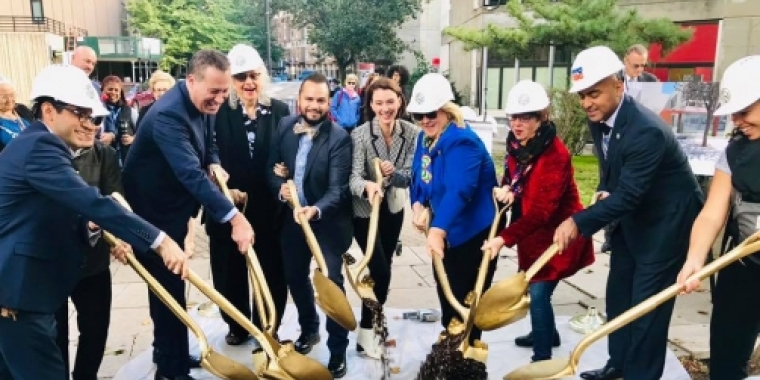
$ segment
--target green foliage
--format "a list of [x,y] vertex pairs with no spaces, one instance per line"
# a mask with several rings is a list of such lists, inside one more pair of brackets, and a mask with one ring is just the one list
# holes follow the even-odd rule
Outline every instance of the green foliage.
[[550,92],[552,108],[551,111],[551,119],[556,124],[557,130],[557,135],[564,143],[572,155],[579,155],[583,150],[590,137],[590,132],[587,126],[587,117],[580,104],[578,96],[570,93],[564,90],[555,89]]
[[[246,0],[241,2],[236,3],[236,7],[231,10],[228,18],[233,24],[241,26],[244,31],[245,40],[257,50],[265,62],[267,61],[267,38],[266,9],[265,0]],[[274,28],[272,25],[271,40],[272,58],[273,66],[277,66],[277,62],[283,58],[284,49],[277,43]],[[270,0],[270,3],[274,3],[278,0]],[[275,14],[272,10],[271,14]]]
[[557,3],[546,0],[509,0],[506,6],[507,13],[518,22],[515,28],[496,26],[492,24],[481,30],[459,27],[447,28],[444,33],[464,43],[465,48],[469,50],[478,48],[487,47],[517,58],[523,58],[531,55],[536,46],[548,46],[552,44],[569,47],[573,52],[597,45],[606,45],[621,55],[632,44],[660,43],[666,52],[689,40],[693,30],[684,29],[667,19],[646,19],[639,15],[636,10],[620,10],[617,6],[617,0],[561,0]]
[[344,78],[347,66],[360,61],[373,61],[378,60],[395,61],[398,55],[407,47],[397,36],[397,28],[420,11],[422,0],[278,0],[273,2],[280,10],[284,10],[293,15],[296,27],[309,27],[308,42],[314,44],[321,50],[334,58],[339,69],[339,77]]
[[201,49],[210,48],[227,51],[236,43],[245,42],[248,31],[245,26],[234,23],[230,21],[238,10],[235,0],[127,0],[125,5],[132,31],[143,36],[158,38],[162,40],[164,47],[163,58],[160,64],[163,69],[168,70],[185,65],[194,52]]

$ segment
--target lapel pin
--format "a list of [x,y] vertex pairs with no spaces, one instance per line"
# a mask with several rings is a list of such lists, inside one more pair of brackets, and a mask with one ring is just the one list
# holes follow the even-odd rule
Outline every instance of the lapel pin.
[[616,135],[616,139],[620,139],[620,135],[618,132]]

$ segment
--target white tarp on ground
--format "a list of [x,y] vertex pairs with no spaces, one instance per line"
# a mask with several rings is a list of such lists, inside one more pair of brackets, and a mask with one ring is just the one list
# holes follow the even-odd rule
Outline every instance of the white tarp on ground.
[[[400,373],[391,378],[400,380],[414,379],[421,364],[424,360],[438,334],[442,329],[440,323],[424,323],[401,319],[402,312],[409,310],[386,309],[391,339],[396,339],[397,347],[390,350],[392,365],[400,367]],[[508,372],[530,361],[532,350],[516,347],[513,342],[514,338],[529,331],[530,324],[527,318],[496,331],[484,333],[484,339],[489,345],[489,356],[487,365],[490,379],[500,379]],[[223,341],[227,330],[226,325],[220,317],[203,317],[194,310],[190,314],[204,330],[210,343],[215,350],[246,365],[251,365],[251,346],[230,347]],[[355,349],[355,333],[349,333],[351,341],[348,352],[348,372],[344,379],[349,380],[366,380],[381,379],[381,373],[376,361],[357,356]],[[121,368],[113,380],[150,380],[154,378],[154,367],[150,348],[137,356]],[[562,340],[562,346],[554,349],[554,358],[566,357],[583,336],[569,329],[568,322],[570,317],[557,315],[558,327]],[[607,359],[607,348],[606,339],[591,346],[582,357],[580,364],[580,371],[602,367]],[[280,331],[281,339],[295,339],[300,335],[295,305],[289,304],[286,311]],[[691,379],[672,352],[668,352],[663,380],[685,380]],[[322,342],[308,355],[324,363],[328,362],[329,354],[325,345],[327,334],[324,330],[324,316],[322,316]],[[192,371],[191,375],[201,380],[216,378],[200,368]],[[190,341],[192,350],[197,350],[197,345],[193,336]],[[360,310],[355,309],[357,316]]]

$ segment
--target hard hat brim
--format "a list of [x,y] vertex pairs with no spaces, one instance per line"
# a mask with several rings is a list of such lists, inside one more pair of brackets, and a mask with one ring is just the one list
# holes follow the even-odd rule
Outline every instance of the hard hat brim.
[[416,114],[429,113],[438,110],[449,101],[448,100],[443,103],[439,105],[435,106],[432,104],[426,104],[420,105],[413,103],[407,107],[407,111],[411,113],[418,113]]

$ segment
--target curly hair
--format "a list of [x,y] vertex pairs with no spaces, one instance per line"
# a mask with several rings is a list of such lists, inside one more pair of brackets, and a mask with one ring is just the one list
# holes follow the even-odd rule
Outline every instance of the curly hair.
[[401,65],[392,65],[387,69],[385,77],[392,78],[394,73],[398,73],[400,76],[400,86],[406,86],[409,82],[410,78],[410,74],[408,70],[405,66]]

